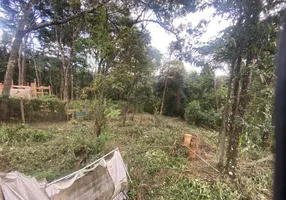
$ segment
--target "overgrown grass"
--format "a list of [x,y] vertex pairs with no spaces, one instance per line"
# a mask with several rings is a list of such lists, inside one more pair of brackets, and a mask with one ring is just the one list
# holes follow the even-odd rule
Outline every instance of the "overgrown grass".
[[[2,125],[0,129],[0,170],[17,170],[36,177],[52,180],[73,171],[113,149],[118,146],[127,164],[131,177],[133,181],[129,191],[129,195],[131,199],[161,200],[190,199],[206,200],[271,199],[272,193],[272,169],[270,165],[260,166],[240,166],[238,180],[234,182],[214,170],[199,159],[188,161],[188,151],[181,146],[183,134],[188,133],[198,135],[201,141],[201,157],[214,167],[216,163],[216,153],[217,133],[190,126],[178,119],[148,115],[136,115],[134,121],[127,121],[125,127],[117,117],[108,121],[107,127],[97,139],[94,134],[92,122],[80,121],[50,125],[41,124],[37,125]],[[242,159],[252,159],[249,155]],[[4,161],[8,164],[3,166]]]
[[42,128],[25,125],[2,125],[0,129],[0,139],[2,152],[9,161],[6,165],[4,171],[9,170],[15,170],[35,176],[37,178],[46,178],[50,180],[70,172],[79,168],[89,159],[101,152],[105,141],[104,134],[99,138],[93,135],[91,131],[91,127],[85,123],[76,124],[72,124],[61,124],[61,126],[50,126]]
[[[128,163],[128,167],[133,180],[129,193],[131,199],[142,199],[146,200],[161,199],[171,200],[180,199],[222,200],[255,199],[270,199],[271,195],[272,181],[271,170],[258,169],[259,171],[240,171],[242,178],[238,182],[234,182],[219,173],[215,171],[199,159],[190,161],[187,161],[188,151],[181,146],[183,134],[188,133],[198,135],[201,140],[201,156],[209,163],[214,166],[217,164],[216,155],[217,133],[212,131],[192,127],[177,119],[158,116],[144,115],[135,117],[134,122],[128,122],[126,126],[122,126],[116,122],[113,123],[111,133],[114,137],[112,141],[106,146],[107,150],[111,146],[119,146],[125,157]],[[261,176],[256,175],[261,172]]]

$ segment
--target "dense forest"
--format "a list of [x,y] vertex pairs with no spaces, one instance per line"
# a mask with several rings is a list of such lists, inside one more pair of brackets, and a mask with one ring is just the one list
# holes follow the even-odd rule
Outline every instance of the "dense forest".
[[[282,29],[282,21],[286,2],[278,0],[254,0],[250,1],[240,0],[212,0],[208,1],[192,0],[115,0],[1,0],[0,15],[1,36],[0,47],[0,81],[3,85],[1,97],[1,107],[5,109],[12,85],[24,86],[35,81],[38,86],[50,86],[52,95],[41,99],[61,102],[65,108],[61,109],[66,112],[66,108],[87,109],[90,115],[87,121],[92,121],[91,130],[101,141],[106,139],[108,130],[115,127],[109,123],[116,118],[118,122],[116,126],[128,128],[128,123],[134,123],[133,132],[143,131],[143,125],[134,125],[138,116],[148,113],[154,117],[154,123],[177,118],[185,123],[183,126],[198,127],[209,132],[215,132],[215,141],[211,141],[216,149],[213,166],[219,170],[220,175],[228,177],[233,184],[237,179],[243,185],[239,168],[245,152],[257,162],[271,161],[275,145],[273,117],[274,113],[275,61],[279,33]],[[230,22],[228,27],[208,41],[203,42],[199,40],[206,31],[210,21],[203,19],[196,26],[192,26],[192,19],[187,17],[188,23],[178,25],[174,21],[188,16],[192,13],[203,12],[210,8],[216,10],[211,18],[219,18]],[[152,46],[152,37],[147,28],[149,24],[156,24],[174,37],[167,50],[168,56]],[[1,124],[0,143],[10,146],[8,133],[16,133],[19,129],[9,128],[9,124]],[[136,183],[132,190],[136,194],[129,194],[136,199],[159,199],[160,195],[139,197],[140,184]],[[12,159],[10,169],[18,169],[13,159],[10,153],[7,159]],[[239,196],[239,199],[261,199],[251,196]],[[181,182],[183,188],[193,187],[193,184]],[[223,70],[225,75],[216,75],[216,70]],[[187,70],[186,65],[190,65],[198,70]],[[202,199],[216,199],[203,194]],[[184,196],[177,196],[177,199],[189,199]],[[35,175],[26,169],[22,171]],[[239,194],[243,190],[238,187]],[[169,196],[164,199],[173,199]],[[24,106],[29,107],[27,102]]]

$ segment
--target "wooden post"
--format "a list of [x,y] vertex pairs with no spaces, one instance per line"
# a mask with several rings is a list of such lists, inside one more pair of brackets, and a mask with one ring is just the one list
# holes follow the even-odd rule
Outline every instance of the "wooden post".
[[44,95],[44,90],[42,86],[41,88],[41,93],[43,97]]
[[49,95],[51,95],[51,87],[49,85]]
[[21,114],[21,120],[22,124],[26,124],[25,123],[24,108],[23,99],[21,96],[20,100],[20,104]]
[[31,83],[31,89],[33,94],[33,98],[34,96],[36,99],[37,95],[37,89],[35,81],[34,83]]

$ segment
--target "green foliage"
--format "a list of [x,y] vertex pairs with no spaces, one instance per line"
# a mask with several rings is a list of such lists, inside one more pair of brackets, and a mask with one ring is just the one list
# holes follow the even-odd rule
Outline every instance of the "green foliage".
[[101,133],[106,131],[107,129],[108,120],[109,121],[119,119],[119,117],[121,113],[121,109],[119,109],[119,105],[117,104],[113,104],[110,100],[109,102],[105,101],[103,101],[103,102],[96,99],[94,99],[90,108],[88,112],[89,112],[94,124],[94,133],[98,136],[100,136]]
[[[8,166],[4,170],[17,170],[39,178],[46,178],[50,181],[76,170],[83,165],[99,157],[104,153],[109,151],[116,146],[120,148],[121,153],[127,165],[133,182],[130,187],[130,199],[137,199],[139,195],[143,199],[186,199],[229,200],[265,198],[265,196],[271,198],[272,178],[272,169],[263,170],[258,167],[252,173],[247,170],[243,176],[239,176],[240,181],[236,185],[229,180],[212,171],[200,160],[186,160],[188,151],[181,147],[182,133],[186,131],[197,134],[202,140],[201,148],[213,157],[213,139],[207,140],[213,136],[212,132],[201,129],[186,128],[187,124],[183,121],[177,119],[160,116],[160,123],[155,123],[152,115],[137,115],[134,121],[123,127],[117,117],[108,120],[109,127],[102,130],[101,134],[97,138],[93,133],[94,125],[92,121],[79,122],[72,124],[60,123],[56,125],[42,124],[37,124],[21,126],[8,125],[4,124],[0,130],[0,149],[1,153],[0,160],[0,169],[5,161]],[[105,109],[117,113],[118,105],[111,104]],[[6,132],[9,136],[9,142],[3,142],[2,138],[7,138]],[[214,158],[204,157],[208,162],[212,163]],[[8,161],[4,160],[4,155]]]
[[92,107],[92,113],[91,113],[94,124],[94,133],[98,136],[96,137],[100,136],[101,132],[102,132],[106,125],[107,121],[106,114],[107,116],[106,109],[106,103],[104,102],[99,101],[95,99],[93,102]]
[[2,124],[0,127],[0,143],[2,143],[9,146],[14,146],[20,144],[18,143],[39,142],[45,142],[53,138],[53,135],[47,131],[39,130],[28,129],[25,125],[16,125],[12,126],[10,125]]
[[26,101],[24,105],[25,109],[25,111],[32,111],[37,112],[42,110],[47,109],[51,112],[57,112],[63,114],[65,113],[65,103],[61,100],[55,97],[48,97],[46,98],[41,98],[33,99],[29,101]]
[[153,175],[163,169],[171,168],[172,169],[183,170],[187,169],[188,165],[188,163],[186,160],[186,159],[178,157],[171,157],[165,152],[161,150],[149,150],[151,151],[147,151],[144,156],[143,161],[145,163],[149,173],[152,175]]
[[201,183],[196,180],[194,180],[182,179],[175,184],[170,187],[170,192],[172,195],[171,199],[183,199],[181,200],[193,199],[204,200],[211,199],[211,192],[207,184],[205,184]]
[[49,181],[63,175],[75,170],[82,165],[89,159],[101,152],[105,144],[110,139],[104,134],[97,139],[93,134],[92,126],[85,123],[79,123],[74,125],[70,124],[64,125],[63,127],[51,126],[41,128],[26,126],[20,126],[3,125],[0,130],[1,146],[4,150],[2,153],[8,157],[11,168],[13,170],[21,171],[23,173],[27,173],[38,178],[47,178]]
[[228,200],[226,199],[233,200],[240,200],[242,195],[236,190],[230,187],[232,185],[225,183],[221,182],[217,182],[211,186],[212,194],[212,198],[210,199],[221,200]]
[[[38,99],[24,100],[24,110],[26,122],[33,122],[42,120],[49,121],[53,121],[62,120],[66,119],[65,107],[65,103],[61,100],[55,97],[46,97],[44,98]],[[4,106],[8,101],[8,119],[3,119],[1,120],[16,121],[20,121],[21,117],[20,103],[20,99],[16,99],[12,98],[5,100],[4,98],[0,98],[0,113],[4,112],[5,108]]]
[[183,62],[178,60],[174,60],[164,64],[159,77],[157,84],[157,95],[161,98],[161,102],[163,100],[163,95],[165,90],[165,96],[164,100],[165,101],[160,104],[164,104],[163,111],[163,113],[169,116],[182,116],[182,115],[184,111],[184,94],[183,90],[186,79],[186,71]]
[[185,110],[185,114],[184,116],[188,123],[199,126],[203,126],[211,128],[217,128],[220,123],[221,119],[219,118],[221,117],[220,114],[213,110],[205,111],[203,111],[201,107],[200,102],[195,100],[195,101],[190,102],[187,106]]
[[179,179],[175,182],[176,183],[172,182],[168,183],[168,180],[166,180],[167,184],[169,184],[169,185],[164,191],[160,191],[159,195],[162,197],[156,199],[168,199],[172,200],[179,199],[186,200],[190,199],[207,200],[238,200],[242,197],[241,196],[238,192],[239,191],[234,190],[228,185],[226,183],[218,182],[212,184],[200,181],[196,179],[191,179],[186,177]]
[[115,107],[115,109],[111,107],[109,107],[105,112],[105,114],[107,118],[108,119],[112,120],[113,119],[118,119],[121,113],[121,110],[120,109],[116,109]]

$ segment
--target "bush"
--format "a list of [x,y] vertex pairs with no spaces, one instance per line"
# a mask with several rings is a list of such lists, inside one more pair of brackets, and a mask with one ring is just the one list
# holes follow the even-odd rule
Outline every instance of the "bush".
[[36,130],[28,129],[25,125],[13,126],[2,125],[0,129],[0,143],[4,143],[7,145],[14,145],[18,143],[25,142],[45,142],[52,138],[53,138],[53,135],[51,133],[41,130]]
[[[47,97],[43,98],[28,100],[23,100],[24,102],[24,109],[25,117],[27,122],[42,121],[57,121],[66,119],[65,107],[65,103],[61,100],[55,97],[51,96],[52,97]],[[20,121],[21,118],[20,99],[12,98],[8,99],[2,98],[0,98],[0,113],[6,113],[6,115],[4,115],[4,114],[0,116],[0,120],[5,121]]]
[[2,152],[7,157],[7,161],[3,161],[0,156],[0,162],[7,162],[7,170],[16,170],[39,178],[46,177],[49,181],[58,177],[76,170],[87,163],[90,159],[94,160],[94,156],[98,157],[98,153],[102,151],[105,144],[109,139],[108,135],[102,133],[98,139],[92,134],[93,130],[91,124],[80,123],[77,125],[66,125],[60,129],[56,126],[46,127],[44,129],[40,128],[35,128],[24,125],[21,126],[3,125],[0,130],[0,144],[5,143],[1,146],[4,150]]
[[184,116],[187,122],[191,124],[199,126],[203,126],[216,129],[215,128],[220,124],[221,119],[220,118],[220,114],[213,110],[206,111],[202,110],[201,106],[199,101],[194,100],[188,104],[185,110],[185,114]]

